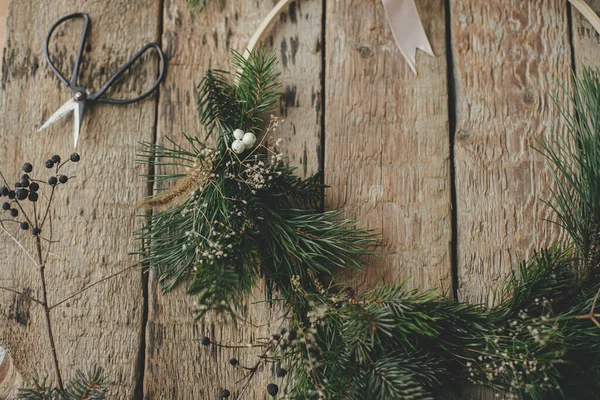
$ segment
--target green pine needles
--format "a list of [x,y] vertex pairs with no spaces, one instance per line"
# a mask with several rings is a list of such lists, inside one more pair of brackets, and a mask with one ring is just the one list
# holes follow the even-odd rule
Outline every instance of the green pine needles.
[[[366,253],[363,247],[374,240],[368,232],[356,228],[354,222],[343,218],[340,211],[318,212],[323,188],[319,174],[303,180],[296,176],[277,149],[278,144],[274,136],[280,122],[275,118],[262,121],[278,99],[277,60],[272,54],[260,50],[247,61],[237,53],[233,54],[234,74],[210,70],[199,86],[199,103],[202,121],[218,142],[215,148],[208,148],[196,138],[189,137],[185,148],[170,142],[167,147],[147,145],[143,155],[144,160],[154,160],[157,168],[176,166],[189,169],[186,175],[156,175],[153,180],[158,183],[179,179],[175,185],[147,202],[148,206],[167,206],[149,218],[148,225],[137,233],[144,245],[142,254],[147,265],[158,269],[164,290],[169,290],[183,280],[189,280],[188,293],[197,297],[200,307],[199,318],[209,311],[226,313],[235,318],[235,310],[261,277],[265,279],[268,298],[275,291],[286,296],[290,294],[290,278],[297,276],[305,285],[312,281],[310,275],[331,274],[338,268],[357,268],[361,265],[360,256]],[[232,150],[234,132],[252,136],[262,133],[260,142],[239,153]]]
[[[233,54],[234,74],[210,70],[199,87],[200,119],[217,145],[209,147],[193,136],[182,146],[171,141],[165,146],[146,146],[142,159],[155,164],[159,172],[176,166],[179,174],[158,174],[152,177],[159,186],[171,181],[177,182],[144,203],[156,210],[139,234],[145,264],[158,270],[165,291],[184,281],[200,306],[199,318],[211,311],[236,316],[245,296],[264,278],[268,298],[279,298],[287,310],[288,328],[271,337],[262,363],[274,362],[292,374],[282,391],[290,399],[382,400],[397,399],[461,399],[465,383],[487,386],[504,392],[512,399],[600,399],[600,260],[598,252],[600,230],[600,73],[586,70],[580,78],[574,77],[571,101],[562,108],[570,134],[555,141],[539,141],[539,150],[548,160],[557,181],[550,206],[556,211],[557,222],[571,235],[571,244],[538,251],[513,271],[499,295],[499,304],[492,308],[458,302],[433,292],[408,291],[403,283],[378,287],[358,297],[347,286],[335,282],[334,273],[344,268],[359,268],[375,239],[369,231],[357,229],[355,222],[344,218],[342,210],[319,212],[323,187],[318,175],[305,179],[298,178],[280,155],[276,138],[279,120],[265,117],[278,99],[276,58],[263,50],[246,59]],[[271,392],[280,390],[272,384]]]
[[64,390],[60,390],[45,380],[33,379],[28,388],[19,389],[18,399],[27,400],[102,400],[106,399],[106,390],[104,374],[102,368],[96,367],[89,372],[85,373],[81,371],[77,371],[75,377],[68,382]]

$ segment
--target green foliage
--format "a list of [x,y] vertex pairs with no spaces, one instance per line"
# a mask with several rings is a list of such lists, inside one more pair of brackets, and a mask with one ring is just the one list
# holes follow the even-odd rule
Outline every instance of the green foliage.
[[573,92],[566,104],[558,104],[566,123],[568,134],[551,141],[542,139],[539,143],[539,150],[547,159],[554,172],[556,187],[553,191],[553,201],[549,203],[558,218],[556,222],[569,233],[580,255],[583,279],[597,274],[600,263],[600,256],[596,250],[600,241],[600,106],[600,82],[597,71],[584,69],[580,78],[573,74],[572,80]]
[[[278,121],[272,118],[266,128],[263,119],[278,100],[277,60],[271,53],[261,50],[246,59],[233,52],[234,79],[230,82],[228,73],[221,71],[208,71],[199,88],[199,104],[201,119],[211,134],[217,132],[219,141],[216,149],[208,148],[196,138],[188,137],[185,148],[169,141],[168,146],[145,146],[140,158],[155,165],[159,171],[175,168],[179,171],[188,168],[187,175],[179,173],[158,174],[152,178],[154,183],[163,184],[176,179],[181,201],[169,203],[167,208],[151,215],[146,226],[136,233],[143,244],[141,252],[146,265],[157,269],[164,289],[168,291],[184,280],[189,280],[188,293],[198,298],[199,318],[209,311],[226,313],[235,318],[235,310],[256,284],[258,278],[265,278],[269,299],[275,290],[286,296],[290,294],[290,278],[298,275],[303,282],[309,282],[308,271],[317,274],[330,274],[337,268],[356,268],[361,264],[360,257],[368,253],[363,247],[374,241],[369,232],[356,228],[355,222],[343,218],[340,211],[318,212],[324,187],[319,174],[303,179],[296,176],[294,168],[288,166],[274,145],[264,144],[277,129]],[[263,139],[255,148],[240,155],[234,153],[230,148],[233,130],[240,128],[246,131],[262,132]]]
[[102,400],[106,398],[106,391],[104,374],[101,368],[96,367],[86,373],[78,370],[74,378],[69,381],[64,390],[60,390],[45,379],[34,378],[28,387],[19,389],[18,399],[27,400]]
[[[600,316],[596,305],[600,288],[598,251],[598,218],[600,211],[600,73],[585,70],[581,78],[573,77],[574,93],[569,104],[562,109],[571,135],[553,142],[540,141],[540,148],[553,168],[556,183],[552,201],[548,203],[556,212],[557,222],[571,235],[572,243],[564,248],[552,248],[535,253],[512,272],[499,295],[499,304],[491,309],[450,301],[431,292],[421,293],[407,291],[402,283],[378,288],[357,300],[341,301],[331,295],[305,294],[307,311],[294,322],[299,336],[282,352],[281,361],[294,369],[294,379],[287,391],[295,399],[460,399],[463,382],[494,388],[508,393],[511,398],[540,399],[600,398],[600,326],[590,313]],[[576,111],[573,117],[567,111],[572,107]],[[317,322],[313,315],[321,315]]]
[[280,84],[276,81],[280,74],[277,69],[277,59],[273,53],[263,49],[250,55],[248,61],[240,53],[232,52],[233,83],[229,72],[218,70],[209,70],[199,85],[198,102],[201,122],[208,128],[208,136],[217,130],[221,140],[219,150],[224,153],[232,139],[231,132],[238,128],[256,133],[260,132],[264,113],[270,111],[280,96],[279,92]]
[[188,137],[184,148],[172,142],[166,147],[147,146],[142,156],[161,170],[188,168],[188,172],[153,176],[156,183],[179,182],[165,193],[183,193],[182,199],[155,213],[138,235],[143,244],[142,254],[147,265],[157,269],[165,291],[184,281],[189,281],[188,293],[197,297],[202,317],[208,310],[235,315],[243,299],[262,278],[266,283],[268,299],[278,294],[289,314],[289,331],[281,334],[266,360],[281,363],[294,375],[283,392],[291,399],[460,399],[466,382],[498,389],[520,399],[600,398],[600,324],[596,318],[600,284],[598,244],[600,209],[600,76],[586,69],[581,79],[574,77],[572,102],[563,109],[570,134],[553,142],[541,141],[539,147],[553,168],[556,183],[550,206],[556,211],[557,221],[572,237],[570,245],[540,250],[515,268],[498,294],[498,305],[490,309],[451,300],[433,291],[409,291],[404,282],[382,286],[355,298],[345,286],[337,284],[332,274],[340,269],[360,268],[374,237],[343,216],[343,210],[319,212],[323,188],[319,174],[302,180],[284,162],[277,148],[262,141],[257,147],[238,156],[229,148],[235,128],[254,132],[266,138],[278,128],[274,119],[265,127],[264,116],[277,101],[276,62],[274,55],[261,51],[244,60],[238,53],[233,55],[234,74],[210,70],[199,87],[200,117],[211,135],[217,133],[217,149],[209,149],[196,138]]

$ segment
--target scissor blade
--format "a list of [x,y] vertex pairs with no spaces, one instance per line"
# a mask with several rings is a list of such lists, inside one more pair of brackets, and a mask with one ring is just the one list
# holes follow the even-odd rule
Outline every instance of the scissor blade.
[[81,102],[76,102],[76,106],[74,109],[74,147],[76,150],[77,146],[79,137],[83,118],[84,112],[84,103],[83,101]]
[[77,107],[77,103],[72,97],[56,111],[40,128],[38,132],[43,130],[66,115]]

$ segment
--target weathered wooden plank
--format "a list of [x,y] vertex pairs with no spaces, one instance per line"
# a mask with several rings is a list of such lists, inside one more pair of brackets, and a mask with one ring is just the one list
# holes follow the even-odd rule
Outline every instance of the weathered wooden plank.
[[[6,21],[8,10],[8,5],[9,1],[7,0],[0,0],[0,47],[2,48],[4,47],[5,37]],[[0,69],[2,65],[2,62],[0,59]]]
[[359,284],[369,286],[381,282],[381,278],[389,282],[401,276],[409,276],[409,286],[424,288],[436,287],[451,290],[451,208],[449,166],[449,151],[444,2],[440,0],[419,1],[417,5],[427,34],[437,57],[429,57],[419,52],[417,59],[419,76],[413,74],[397,48],[380,2],[362,0],[327,2],[325,136],[325,182],[332,187],[326,191],[326,204],[328,208],[346,207],[348,216],[362,221],[362,225],[382,233],[383,243],[375,250],[383,256],[369,260],[368,273],[359,275]]
[[551,180],[543,158],[531,148],[536,138],[556,135],[562,131],[561,118],[551,99],[549,91],[557,91],[570,75],[571,51],[569,40],[566,2],[562,0],[519,2],[481,2],[474,0],[451,1],[452,29],[452,50],[454,55],[457,119],[455,154],[456,167],[459,293],[459,299],[489,303],[493,301],[495,290],[515,263],[531,254],[532,250],[557,241],[557,227],[541,219],[551,217],[550,210],[539,199],[548,199]]
[[[193,300],[186,295],[184,286],[163,296],[157,286],[155,274],[151,274],[145,381],[145,394],[153,398],[176,399],[216,399],[222,387],[231,390],[233,399],[240,395],[242,384],[234,385],[242,376],[242,371],[234,369],[227,361],[232,357],[237,357],[242,365],[254,365],[258,351],[246,350],[238,351],[202,346],[199,340],[206,335],[219,342],[232,344],[246,344],[279,329],[281,321],[276,311],[269,311],[264,303],[249,305],[243,318],[249,323],[243,323],[236,329],[217,320],[208,318],[200,323],[195,323],[192,314]],[[159,100],[159,113],[158,142],[163,143],[167,136],[181,142],[184,134],[197,134],[203,137],[205,132],[198,122],[194,91],[196,85],[209,67],[229,69],[230,50],[243,51],[254,31],[273,6],[273,2],[223,2],[211,1],[204,12],[188,10],[184,0],[176,0],[165,3],[163,45],[167,48],[170,58],[170,70]],[[320,99],[321,46],[320,42],[322,10],[321,2],[293,2],[265,42],[269,46],[275,48],[281,60],[282,78],[284,93],[279,112],[286,120],[279,130],[283,143],[281,147],[289,156],[292,164],[298,166],[301,174],[307,175],[319,170],[321,106]],[[266,385],[275,380],[272,370],[266,370],[256,375],[243,398],[258,399],[267,398]],[[264,296],[258,289],[252,299],[261,300]]]
[[[70,116],[41,133],[35,131],[71,94],[51,72],[44,61],[43,51],[46,32],[57,19],[75,11],[88,12],[93,22],[86,50],[81,83],[91,89],[98,89],[119,66],[126,61],[144,44],[158,39],[160,0],[134,1],[66,1],[40,2],[28,0],[11,2],[9,15],[2,81],[0,141],[0,167],[7,177],[16,180],[24,161],[34,162],[34,176],[48,177],[42,162],[56,153],[67,157],[73,150],[73,122]],[[152,140],[155,127],[156,99],[150,98],[143,102],[123,107],[98,105],[85,118],[78,151],[81,155],[81,163],[67,167],[68,174],[77,176],[57,192],[54,237],[59,243],[54,246],[46,271],[50,303],[55,303],[101,278],[123,269],[134,261],[128,254],[137,248],[130,235],[143,221],[136,217],[135,203],[146,195],[147,188],[136,177],[145,172],[142,166],[136,166],[135,157],[138,140]],[[52,312],[57,348],[63,371],[68,379],[78,369],[98,365],[106,370],[111,398],[132,398],[138,377],[137,361],[141,345],[143,301],[141,273],[136,269],[97,286]],[[41,307],[5,292],[0,292],[0,341],[13,357],[17,368],[25,378],[37,373],[54,377]],[[3,235],[0,244],[0,284],[23,291],[31,290],[32,295],[41,298],[37,268]],[[75,46],[81,34],[81,23],[76,22],[57,32],[57,41],[51,47],[58,67],[69,74],[75,58]],[[157,62],[153,61],[140,65],[121,87],[118,94],[129,97],[150,87],[157,74]],[[19,237],[30,249],[33,236],[19,233]]]
[[[573,46],[575,67],[578,73],[582,71],[584,67],[598,68],[600,63],[600,36],[585,17],[575,8],[571,6],[572,10],[572,28]],[[600,13],[600,0],[588,0],[587,3],[596,13]]]
[[[539,199],[548,199],[551,179],[543,158],[531,148],[536,138],[558,135],[562,131],[561,118],[551,99],[549,91],[557,91],[570,75],[571,53],[568,33],[567,2],[563,0],[492,2],[482,2],[475,0],[451,1],[451,43],[453,52],[456,105],[455,162],[456,172],[459,300],[492,304],[497,290],[511,268],[537,248],[557,242],[559,233],[555,226],[542,220],[551,216],[550,210]],[[474,398],[497,398],[485,390],[476,390],[465,395]]]

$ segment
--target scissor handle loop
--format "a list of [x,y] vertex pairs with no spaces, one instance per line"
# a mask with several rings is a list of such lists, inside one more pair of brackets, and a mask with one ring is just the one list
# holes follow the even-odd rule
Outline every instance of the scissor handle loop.
[[[86,13],[73,13],[58,20],[50,29],[46,37],[45,50],[45,57],[47,62],[51,69],[66,86],[73,88],[78,87],[77,82],[81,60],[86,37],[89,29],[90,19]],[[71,19],[75,19],[80,18],[84,20],[84,27],[79,46],[78,54],[76,60],[72,73],[71,79],[70,81],[61,74],[51,60],[49,54],[49,43],[52,35],[57,27],[66,21]]]
[[[151,95],[158,87],[165,77],[165,58],[160,46],[156,43],[149,43],[143,47],[108,80],[99,90],[88,97],[89,101],[96,101],[102,103],[125,105],[137,102]],[[135,62],[145,53],[151,49],[156,50],[160,59],[160,70],[158,78],[154,85],[145,93],[133,99],[118,99],[102,97],[107,90],[111,87],[113,83],[121,77],[126,71],[130,69]]]

